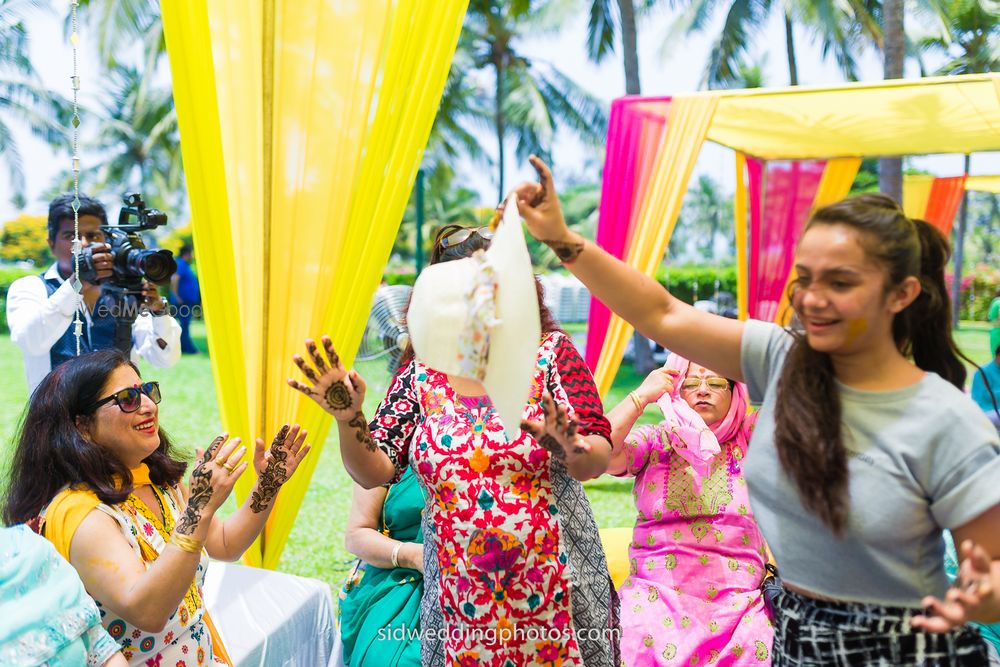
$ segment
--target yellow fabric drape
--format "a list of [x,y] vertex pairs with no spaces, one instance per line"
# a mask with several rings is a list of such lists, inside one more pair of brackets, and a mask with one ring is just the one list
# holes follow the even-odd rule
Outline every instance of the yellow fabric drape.
[[[669,112],[668,127],[658,150],[650,181],[626,258],[626,263],[651,276],[661,262],[681,208],[684,195],[718,102],[717,95],[702,95],[674,98]],[[609,390],[621,362],[622,355],[632,328],[613,313],[595,372],[595,380],[602,397]]]
[[915,174],[904,176],[903,187],[903,208],[907,217],[923,219],[927,208],[935,178],[933,175]]
[[835,86],[798,86],[780,89],[754,89],[725,91],[706,139],[766,160],[938,154],[962,154],[1000,150],[1000,73],[990,73],[844,84]]
[[748,196],[746,182],[746,156],[741,152],[736,152],[736,186],[734,200],[734,223],[737,278],[737,302],[739,319],[744,320],[748,319],[749,297],[748,283],[749,275],[747,238],[748,234]]
[[[811,207],[810,216],[812,211],[840,200],[847,196],[856,177],[861,164],[861,158],[842,158],[828,161],[825,167]],[[787,286],[796,278],[796,272],[794,266],[792,266],[776,312],[775,321],[780,324],[785,325],[791,320],[792,310],[789,306]]]
[[966,179],[965,188],[968,191],[973,191],[1000,194],[1000,175],[994,175],[990,176],[970,176]]
[[[262,537],[244,556],[249,564],[275,568],[315,466],[331,421],[327,415],[284,384],[292,373],[291,354],[302,351],[302,339],[328,332],[347,367],[351,364],[427,140],[460,31],[468,0],[441,0],[431,8],[418,0],[369,0],[359,3],[332,3],[315,0],[214,0],[210,3],[163,0],[162,11],[175,93],[212,360],[224,428],[248,442],[257,435],[268,443],[282,423],[296,422],[308,430],[313,450],[279,496]],[[249,472],[237,484],[237,499],[245,499],[255,479]]]

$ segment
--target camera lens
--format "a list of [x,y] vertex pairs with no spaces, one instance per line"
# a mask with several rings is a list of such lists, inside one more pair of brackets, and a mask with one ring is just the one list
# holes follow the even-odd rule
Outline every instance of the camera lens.
[[177,267],[176,262],[169,251],[163,250],[146,250],[140,262],[142,270],[147,279],[155,283],[165,283],[176,271]]

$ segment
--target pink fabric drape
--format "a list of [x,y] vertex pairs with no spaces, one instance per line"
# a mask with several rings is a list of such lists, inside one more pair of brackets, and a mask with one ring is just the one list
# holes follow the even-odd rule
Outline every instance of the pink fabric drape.
[[[643,201],[658,147],[665,131],[670,103],[670,97],[633,97],[616,98],[612,103],[609,120],[596,241],[599,246],[619,259],[625,258],[635,221]],[[595,370],[605,338],[610,318],[610,310],[596,299],[591,298],[585,359],[591,370]]]
[[792,266],[795,248],[813,204],[826,164],[824,160],[772,161],[768,162],[748,157],[747,164],[749,212],[750,216],[749,301],[749,317],[766,321],[773,321]]
[[939,229],[946,237],[950,236],[952,227],[965,190],[966,175],[955,177],[935,178],[933,182],[925,213],[924,219]]

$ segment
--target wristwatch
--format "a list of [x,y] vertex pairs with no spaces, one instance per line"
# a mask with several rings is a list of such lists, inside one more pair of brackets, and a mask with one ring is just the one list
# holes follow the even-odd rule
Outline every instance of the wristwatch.
[[161,296],[159,299],[163,307],[159,310],[154,310],[151,308],[147,307],[149,311],[152,316],[157,317],[165,316],[169,314],[168,310],[168,301],[166,298]]

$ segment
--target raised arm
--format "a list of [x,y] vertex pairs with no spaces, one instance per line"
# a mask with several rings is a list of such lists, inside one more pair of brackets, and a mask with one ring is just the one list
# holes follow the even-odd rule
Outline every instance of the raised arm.
[[741,382],[740,347],[743,326],[742,322],[699,311],[675,298],[652,278],[627,265],[568,228],[565,222],[550,170],[539,158],[532,156],[531,163],[539,174],[540,183],[523,183],[516,188],[519,210],[532,236],[552,248],[569,270],[587,286],[591,293],[647,337],[697,363],[713,369],[727,377]]
[[308,380],[311,386],[289,378],[288,385],[307,395],[337,420],[341,458],[349,475],[363,488],[370,489],[390,482],[396,474],[395,465],[390,457],[378,447],[371,434],[362,409],[366,386],[360,375],[355,371],[347,372],[343,367],[329,337],[323,335],[322,340],[326,357],[321,356],[314,340],[306,339],[305,344],[314,366],[309,365],[300,355],[294,355],[293,360]]
[[633,391],[607,414],[611,429],[612,454],[606,471],[613,475],[622,475],[626,472],[629,452],[624,445],[626,438],[647,406],[656,401],[666,393],[670,393],[673,388],[673,373],[663,368],[656,368],[647,376],[637,389]]
[[144,631],[161,632],[192,583],[213,518],[246,467],[245,462],[230,470],[224,466],[239,444],[238,438],[226,443],[224,435],[219,437],[201,458],[191,475],[190,492],[187,504],[165,549],[148,568],[138,560],[113,519],[99,510],[92,510],[81,522],[70,542],[70,562],[77,571],[88,593],[117,615]]
[[[255,439],[254,466],[257,476],[257,480],[250,493],[239,508],[224,521],[212,520],[205,546],[210,556],[218,560],[233,561],[239,559],[263,530],[280,489],[292,476],[311,447],[304,442],[308,433],[297,425],[283,425],[268,447],[261,438]],[[241,446],[231,456],[224,466],[235,467],[242,459],[247,448]]]

